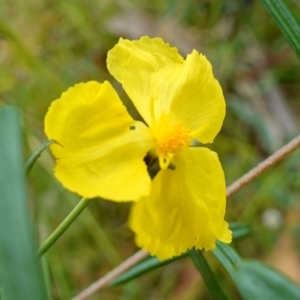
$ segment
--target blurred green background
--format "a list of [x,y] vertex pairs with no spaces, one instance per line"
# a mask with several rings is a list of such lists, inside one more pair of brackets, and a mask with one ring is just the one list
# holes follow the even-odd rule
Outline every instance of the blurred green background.
[[[108,73],[106,67],[106,54],[117,42],[119,38],[138,39],[141,35],[159,36],[177,48],[183,56],[196,49],[206,55],[212,63],[215,75],[222,85],[227,103],[227,114],[223,128],[211,148],[217,151],[224,168],[227,184],[231,183],[296,135],[299,130],[300,96],[300,81],[299,62],[276,26],[258,1],[244,0],[223,1],[219,0],[202,1],[156,0],[152,1],[100,0],[80,1],[20,0],[10,1],[0,0],[0,101],[18,107],[23,113],[24,155],[25,160],[46,139],[43,130],[43,120],[49,104],[71,85],[82,81],[95,80],[99,81],[108,80],[112,81],[132,114],[136,114],[124,92]],[[228,200],[226,220],[232,222],[246,222],[252,226],[254,235],[234,245],[244,257],[255,258],[279,269],[300,283],[300,192],[300,152],[296,152]],[[130,204],[121,204],[100,200],[94,200],[46,255],[49,266],[51,290],[54,299],[69,299],[138,250],[133,241],[133,235],[126,225]],[[117,299],[186,300],[211,299],[201,279],[190,260],[183,259],[122,286],[107,289],[90,299]],[[79,201],[79,197],[65,190],[53,176],[54,159],[45,151],[28,178],[30,206],[37,236],[40,243],[52,232]],[[207,257],[215,269],[227,294],[233,296],[237,294],[235,288],[227,283],[226,275],[209,253]],[[295,0],[289,2],[296,16],[300,17],[300,2]]]

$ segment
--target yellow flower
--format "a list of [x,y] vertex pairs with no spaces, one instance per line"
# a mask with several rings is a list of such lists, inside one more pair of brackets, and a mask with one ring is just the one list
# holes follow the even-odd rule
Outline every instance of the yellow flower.
[[[218,82],[213,76],[211,65],[205,57],[194,50],[185,60],[179,55],[176,48],[172,48],[161,39],[144,37],[137,41],[121,40],[108,54],[107,64],[110,72],[121,84],[148,126],[141,122],[135,121],[129,116],[114,90],[108,82],[101,84],[94,82],[77,85],[70,89],[51,105],[45,120],[46,133],[49,139],[53,139],[58,142],[51,147],[56,160],[55,176],[69,189],[87,197],[98,196],[116,201],[135,200],[130,216],[129,226],[135,232],[137,244],[163,260],[180,254],[193,247],[208,250],[214,249],[216,240],[231,243],[231,233],[224,219],[226,200],[226,189],[224,175],[216,153],[204,147],[193,147],[196,140],[203,144],[212,142],[221,127],[225,114],[225,103],[221,88]],[[152,155],[157,155],[161,170],[151,182],[143,159],[150,150]]]

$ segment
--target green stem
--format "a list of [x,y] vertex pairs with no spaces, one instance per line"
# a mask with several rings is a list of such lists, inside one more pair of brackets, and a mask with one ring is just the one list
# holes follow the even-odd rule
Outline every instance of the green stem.
[[80,214],[88,204],[90,200],[86,199],[87,198],[82,198],[81,200],[69,214],[64,220],[57,228],[47,239],[39,249],[38,254],[41,258],[48,250],[56,241],[67,229]]
[[217,300],[229,300],[223,292],[218,283],[206,260],[203,256],[201,251],[199,250],[193,249],[191,250],[190,251],[190,255],[196,268],[199,270],[206,285],[213,298]]
[[42,152],[52,144],[55,142],[52,140],[48,140],[50,141],[46,141],[39,146],[30,157],[27,161],[25,165],[25,172],[26,176],[28,176],[33,166],[39,157],[41,156]]

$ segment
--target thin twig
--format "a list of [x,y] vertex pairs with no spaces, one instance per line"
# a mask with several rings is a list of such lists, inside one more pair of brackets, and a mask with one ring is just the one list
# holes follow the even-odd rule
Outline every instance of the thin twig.
[[273,166],[280,161],[286,156],[293,151],[297,149],[300,145],[300,135],[298,135],[298,136],[285,145],[259,164],[247,173],[237,180],[230,185],[227,189],[227,198],[238,191],[239,190],[244,186],[250,182],[268,169]]
[[120,264],[120,265],[95,282],[71,300],[82,300],[86,299],[98,291],[102,288],[108,285],[109,282],[113,279],[117,277],[130,268],[148,256],[149,254],[148,252],[143,250],[139,250],[139,251]]
[[[230,185],[227,189],[227,198],[234,194],[244,186],[250,182],[272,166],[273,166],[280,161],[287,155],[296,149],[300,146],[300,135],[299,135],[274,153],[247,173],[237,180]],[[149,255],[147,251],[140,250],[126,260],[114,269],[88,287],[75,297],[71,300],[84,300],[103,288],[108,285],[108,283],[139,262]]]

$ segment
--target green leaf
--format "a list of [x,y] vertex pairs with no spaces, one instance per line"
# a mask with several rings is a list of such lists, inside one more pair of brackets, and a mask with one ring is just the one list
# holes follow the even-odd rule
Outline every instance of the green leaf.
[[27,161],[25,165],[25,170],[26,176],[28,176],[33,166],[37,160],[41,155],[44,150],[50,145],[55,142],[52,140],[48,140],[50,141],[46,141],[39,146],[30,157]]
[[277,25],[282,32],[288,42],[295,53],[300,60],[300,26],[299,22],[290,9],[284,0],[260,0],[261,3],[270,15]]
[[240,257],[232,247],[218,242],[217,247],[213,252],[215,256],[223,266],[231,277],[244,299],[249,300],[258,300],[265,299],[280,300],[285,299],[292,300],[296,300],[300,299],[300,288],[285,276],[261,263],[256,261],[240,259]]
[[[151,257],[146,259],[130,269],[129,270],[110,282],[110,285],[113,286],[123,284],[153,270],[169,264],[173,262],[181,259],[189,255],[188,251],[180,256],[167,260],[161,261],[155,257]],[[233,239],[240,239],[250,234],[252,229],[247,225],[240,223],[230,223],[229,226],[233,233]]]
[[210,292],[214,299],[221,300],[227,300],[227,298],[220,287],[217,280],[214,275],[209,266],[206,260],[202,255],[202,251],[194,249],[190,250],[190,255],[194,263],[194,264],[199,271],[209,291]]
[[179,256],[175,257],[171,259],[162,261],[155,257],[151,257],[144,260],[121,275],[110,282],[109,286],[114,286],[118,285],[123,284],[140,276],[153,270],[169,264],[172,262],[176,261],[188,256],[189,255],[187,252]]
[[250,226],[242,223],[235,223],[233,222],[229,224],[229,227],[232,231],[232,239],[234,240],[238,240],[243,238],[251,234],[252,232],[252,230]]
[[2,280],[4,296],[5,300],[43,299],[47,299],[47,296],[41,268],[36,253],[36,247],[26,199],[26,193],[24,173],[22,157],[21,132],[20,128],[19,115],[16,109],[9,107],[2,106],[0,109],[0,211],[0,277]]

